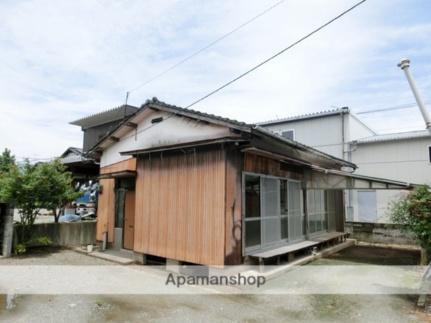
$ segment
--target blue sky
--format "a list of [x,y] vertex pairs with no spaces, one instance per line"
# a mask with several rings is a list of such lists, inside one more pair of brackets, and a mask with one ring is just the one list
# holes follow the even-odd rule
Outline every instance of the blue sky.
[[[74,1],[24,0],[0,2],[0,59],[2,66],[0,77],[0,150],[7,146],[19,157],[45,158],[59,155],[69,146],[81,146],[82,136],[79,128],[67,124],[74,119],[123,104],[126,91],[136,86],[259,13],[278,1],[184,1],[78,0]],[[427,0],[368,0],[365,4],[313,37],[228,88],[195,106],[196,109],[248,122],[253,122],[347,106],[356,111],[415,103],[406,80],[396,65],[403,56],[412,59],[411,70],[426,102],[431,102],[431,2]],[[131,93],[129,103],[139,106],[148,98],[155,97],[178,106],[185,106],[276,52],[356,2],[348,0],[286,0],[269,13],[154,82]],[[418,109],[413,108],[385,113],[361,115],[378,132],[404,131],[424,128]]]

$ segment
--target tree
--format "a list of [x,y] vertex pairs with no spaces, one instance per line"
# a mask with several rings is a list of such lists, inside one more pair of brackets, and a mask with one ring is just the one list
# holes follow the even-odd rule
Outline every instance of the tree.
[[431,253],[431,194],[430,187],[426,185],[418,187],[407,195],[405,198],[401,199],[393,204],[391,210],[392,215],[391,216],[394,223],[403,225],[404,230],[412,232],[418,240],[423,250],[422,261],[423,264],[427,262]]
[[12,167],[16,165],[16,161],[14,156],[12,155],[10,150],[6,148],[5,149],[1,155],[0,156],[0,174],[5,173],[7,173]]
[[30,227],[34,224],[36,217],[43,206],[41,197],[43,193],[40,188],[41,179],[36,172],[36,166],[31,165],[27,159],[22,166],[12,166],[7,173],[2,173],[0,180],[0,199],[10,203],[16,207],[19,211],[21,227],[19,241],[23,242],[30,239]]
[[33,239],[32,235],[31,228],[35,221],[37,216],[42,208],[48,209],[54,211],[55,222],[57,222],[60,215],[58,211],[64,208],[66,204],[76,199],[81,193],[75,192],[72,186],[72,176],[59,161],[56,160],[51,162],[32,165],[26,160],[23,165],[17,166],[12,166],[7,173],[0,174],[0,199],[10,203],[18,209],[20,217],[19,242],[25,248],[25,244]]
[[40,183],[41,196],[40,196],[43,207],[53,212],[55,218],[55,222],[57,223],[61,214],[62,214],[66,205],[78,198],[82,194],[75,191],[72,185],[73,179],[71,173],[67,171],[64,165],[60,161],[56,160],[49,163],[42,163],[37,166],[37,173],[40,178],[44,180]]

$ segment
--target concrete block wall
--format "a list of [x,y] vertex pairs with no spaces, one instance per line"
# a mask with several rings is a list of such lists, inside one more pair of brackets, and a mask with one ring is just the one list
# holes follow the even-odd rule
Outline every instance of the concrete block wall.
[[[33,238],[41,237],[45,236],[50,238],[52,241],[54,246],[77,247],[84,245],[92,244],[96,244],[96,221],[86,221],[84,222],[60,223],[44,223],[34,224],[32,230],[33,234]],[[19,230],[18,226],[16,230]]]
[[395,224],[379,223],[357,222],[345,222],[345,230],[350,233],[350,237],[357,240],[362,242],[383,244],[392,245],[419,246],[413,235],[402,231],[402,226]]

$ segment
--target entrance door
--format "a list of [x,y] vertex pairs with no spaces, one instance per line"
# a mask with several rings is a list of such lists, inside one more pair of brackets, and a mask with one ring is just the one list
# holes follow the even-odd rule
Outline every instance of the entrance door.
[[126,189],[122,188],[117,188],[115,192],[116,205],[115,216],[114,239],[114,249],[122,249],[123,233],[124,219],[125,201]]
[[123,249],[133,249],[134,241],[134,232],[135,210],[135,191],[126,191],[125,195],[124,216],[123,239]]

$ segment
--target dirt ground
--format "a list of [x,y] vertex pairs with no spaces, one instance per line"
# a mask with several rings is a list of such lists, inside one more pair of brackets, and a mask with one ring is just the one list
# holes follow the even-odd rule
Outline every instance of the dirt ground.
[[[20,295],[9,301],[0,297],[0,321],[5,322],[154,322],[266,322],[386,322],[431,322],[431,317],[418,311],[415,306],[416,297],[399,295],[300,295],[185,295],[181,296],[141,295],[104,296],[100,295],[60,295],[52,296]],[[40,251],[28,256],[0,260],[0,265],[70,264],[85,265],[113,265],[111,263],[68,250],[61,249],[48,252]],[[357,256],[363,254],[363,262],[377,262],[381,255],[387,255],[381,250],[351,248],[317,262],[338,264],[355,263],[359,261]],[[399,258],[401,262],[414,261],[414,256],[408,253]],[[387,265],[388,259],[382,261]]]

